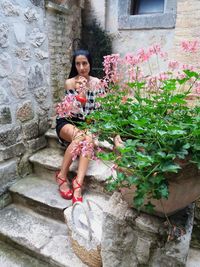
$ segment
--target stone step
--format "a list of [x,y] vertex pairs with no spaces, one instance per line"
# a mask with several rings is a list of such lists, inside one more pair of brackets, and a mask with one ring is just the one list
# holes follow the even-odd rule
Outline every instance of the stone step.
[[42,261],[34,258],[11,246],[3,242],[0,242],[0,266],[3,267],[44,267],[48,267],[49,265],[49,264]]
[[[28,159],[32,162],[34,171],[35,174],[40,177],[46,179],[53,181],[55,175],[55,171],[60,169],[62,163],[63,155],[61,151],[57,149],[53,148],[46,148],[39,151],[34,154]],[[98,191],[105,192],[104,188],[105,182],[109,177],[113,174],[111,168],[111,164],[106,163],[106,164],[101,161],[95,161],[91,160],[89,164],[88,170],[86,174],[86,178],[85,181],[90,189]],[[70,172],[69,176],[73,177],[76,175],[78,166],[78,160],[75,160],[72,164],[70,168]]]
[[5,242],[11,244],[18,249],[27,254],[38,259],[45,261],[49,266],[56,267],[72,267],[70,266],[82,267],[86,266],[77,257],[72,250],[67,233],[67,228],[65,224],[49,218],[40,215],[26,208],[16,204],[12,204],[0,211],[1,224],[0,225],[0,239]]
[[33,174],[32,174],[22,179],[10,187],[9,190],[11,194],[13,202],[18,203],[33,210],[38,213],[64,222],[64,218],[63,213],[64,209],[71,205],[71,201],[63,199],[59,194],[57,185],[55,182],[39,178]]
[[[53,219],[59,220],[64,222],[64,210],[72,205],[72,201],[63,199],[60,195],[58,191],[58,185],[55,183],[48,180],[42,179],[34,175],[31,175],[22,179],[9,188],[12,199],[15,204],[19,204],[25,207],[29,208],[38,213],[42,215],[47,216]],[[108,196],[104,194],[97,194],[91,191],[83,190],[83,195],[84,199],[89,198],[93,200],[97,199],[97,202],[100,202],[100,206],[101,204],[108,200]]]
[[58,140],[57,133],[56,135],[56,130],[54,129],[49,129],[45,134],[45,136],[47,140],[47,146],[51,148],[58,148],[62,150],[65,150],[65,147],[60,144]]
[[187,260],[186,267],[199,267],[200,265],[200,250],[192,248],[190,248],[189,253]]

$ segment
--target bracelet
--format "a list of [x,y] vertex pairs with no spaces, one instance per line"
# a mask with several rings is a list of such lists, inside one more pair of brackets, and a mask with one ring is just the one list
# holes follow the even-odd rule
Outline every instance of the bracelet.
[[77,100],[83,104],[85,104],[87,100],[85,99],[87,98],[81,97],[78,95],[76,97],[76,101]]

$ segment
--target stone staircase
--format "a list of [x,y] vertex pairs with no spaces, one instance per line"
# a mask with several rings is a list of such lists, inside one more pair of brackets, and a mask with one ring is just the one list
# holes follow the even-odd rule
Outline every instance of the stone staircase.
[[[54,130],[49,130],[46,135],[48,142],[48,147],[40,151],[30,157],[30,161],[33,166],[33,174],[30,175],[20,180],[9,189],[9,193],[12,199],[12,203],[0,211],[0,266],[3,267],[30,267],[38,266],[67,267],[71,266],[80,267],[86,266],[74,253],[70,245],[69,238],[66,225],[64,221],[64,210],[71,206],[71,202],[60,197],[57,185],[54,178],[55,171],[59,169],[61,165],[64,149],[58,143],[56,135]],[[84,202],[87,199],[94,199],[101,207],[109,197],[104,191],[104,182],[110,169],[104,164],[95,162],[91,162],[87,174],[87,182],[85,188],[87,188],[84,193]],[[75,174],[77,162],[73,162],[70,174],[72,178]]]
[[[48,146],[44,149],[39,151],[30,157],[30,161],[33,167],[33,173],[30,175],[20,180],[9,189],[12,202],[0,211],[0,266],[3,267],[58,267],[70,267],[68,266],[82,267],[86,266],[75,254],[71,247],[68,230],[65,222],[64,213],[71,209],[71,202],[61,198],[58,192],[58,188],[54,178],[54,172],[60,168],[64,151],[63,147],[59,145],[56,135],[54,130],[49,130],[46,134]],[[105,179],[109,176],[110,168],[101,162],[91,162],[87,174],[84,195],[84,202],[88,199],[93,199],[103,208],[110,197],[104,190]],[[200,250],[190,249],[186,267],[200,267]],[[70,172],[70,178],[74,177],[78,162],[74,162],[71,167]],[[143,228],[149,226],[144,222]],[[140,219],[143,217],[138,217],[137,224]],[[188,233],[188,238],[190,238],[191,233]],[[163,267],[157,265],[154,267]],[[138,229],[141,229],[141,224]]]

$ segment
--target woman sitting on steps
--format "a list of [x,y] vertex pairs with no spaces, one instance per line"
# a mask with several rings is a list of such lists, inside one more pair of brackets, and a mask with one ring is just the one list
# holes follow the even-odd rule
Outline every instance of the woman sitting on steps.
[[[92,136],[87,134],[78,128],[78,123],[85,120],[87,115],[96,108],[95,99],[101,92],[99,88],[100,81],[98,78],[91,76],[92,64],[92,60],[88,51],[84,50],[78,50],[74,52],[70,74],[65,83],[65,90],[66,95],[73,96],[74,101],[79,104],[80,108],[78,113],[74,112],[72,116],[69,118],[58,115],[56,122],[56,131],[60,141],[70,143],[65,152],[60,171],[56,172],[56,180],[59,186],[60,195],[64,198],[69,200],[72,199],[72,203],[83,201],[81,189],[83,184],[84,178],[86,174],[94,145]],[[77,175],[72,182],[72,190],[70,187],[68,177],[69,168],[72,162],[74,148],[81,142],[88,146],[87,155],[80,153]]]

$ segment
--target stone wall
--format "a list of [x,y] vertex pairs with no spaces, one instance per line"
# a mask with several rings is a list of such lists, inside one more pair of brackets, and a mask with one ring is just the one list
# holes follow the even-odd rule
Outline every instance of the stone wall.
[[193,53],[195,54],[189,53],[187,54],[180,51],[179,46],[179,45],[182,40],[196,40],[200,41],[200,36],[199,32],[200,26],[200,1],[196,0],[192,1],[192,5],[189,0],[178,0],[177,8],[177,12],[178,14],[176,22],[175,35],[173,49],[172,53],[177,60],[186,64],[190,64],[194,65],[199,66],[200,51],[199,54]]
[[[177,213],[173,216],[167,218],[161,218],[141,212],[137,212],[136,210],[129,208],[126,202],[122,200],[120,193],[115,192],[111,197],[103,213],[103,224],[101,244],[101,253],[103,265],[105,267],[125,267],[129,266],[134,267],[185,267],[187,259],[191,236],[194,213],[194,206],[193,204],[184,210]],[[174,237],[171,236],[171,230],[176,228],[177,229],[174,233]],[[185,234],[181,234],[180,228]],[[169,240],[169,233],[171,237]]]
[[68,76],[70,69],[71,65],[71,61],[72,51],[74,48],[74,41],[80,38],[81,30],[81,12],[83,5],[81,1],[71,0],[65,1],[60,1],[66,3],[56,8],[50,4],[46,5],[47,10],[46,15],[48,36],[49,40],[49,48],[50,56],[51,74],[50,81],[52,89],[53,101],[56,102],[63,96],[63,89],[64,81]]
[[[160,43],[164,49],[172,57],[186,64],[192,64],[196,65],[199,64],[199,55],[193,54],[195,55],[181,53],[179,45],[182,40],[192,40],[196,39],[200,40],[199,34],[200,20],[200,1],[198,0],[191,1],[187,0],[166,0],[165,2],[171,6],[171,11],[174,15],[174,27],[168,26],[164,27],[160,27],[145,29],[149,26],[144,24],[144,27],[140,28],[139,22],[144,23],[138,19],[134,23],[138,22],[137,29],[134,29],[134,24],[121,30],[119,20],[120,9],[124,8],[125,2],[130,4],[131,0],[118,1],[112,0],[101,0],[101,13],[99,10],[99,5],[97,0],[86,0],[87,9],[85,11],[84,22],[88,24],[92,19],[96,19],[103,28],[112,36],[113,40],[112,44],[113,48],[113,53],[121,53],[122,55],[128,52],[134,52],[143,47],[147,47],[155,43]],[[127,18],[123,18],[125,24]]]
[[[144,29],[145,28],[137,29],[120,29],[118,21],[119,17],[119,12],[118,1],[112,0],[102,0],[101,3],[102,9],[102,13],[98,12],[99,4],[95,3],[98,1],[86,0],[87,7],[88,7],[85,11],[84,22],[89,23],[92,17],[96,19],[102,27],[104,29],[109,33],[112,38],[112,47],[113,53],[120,53],[123,55],[128,52],[134,52],[143,47],[147,47],[153,44],[158,43],[162,45],[165,50],[168,50],[172,48],[174,36],[174,28],[168,27],[170,28]],[[120,1],[120,2],[123,7],[124,1]],[[129,0],[125,0],[126,2]],[[104,17],[101,16],[104,15]]]
[[[53,104],[63,92],[64,80],[68,73],[70,67],[69,62],[71,57],[73,45],[73,38],[80,38],[81,18],[81,1],[71,0],[60,1],[16,0],[6,0],[0,2],[0,195],[5,192],[8,186],[15,181],[18,177],[23,176],[31,172],[31,167],[28,162],[29,156],[46,145],[44,134],[50,126],[50,118],[54,112]],[[57,2],[64,2],[60,4]]]

